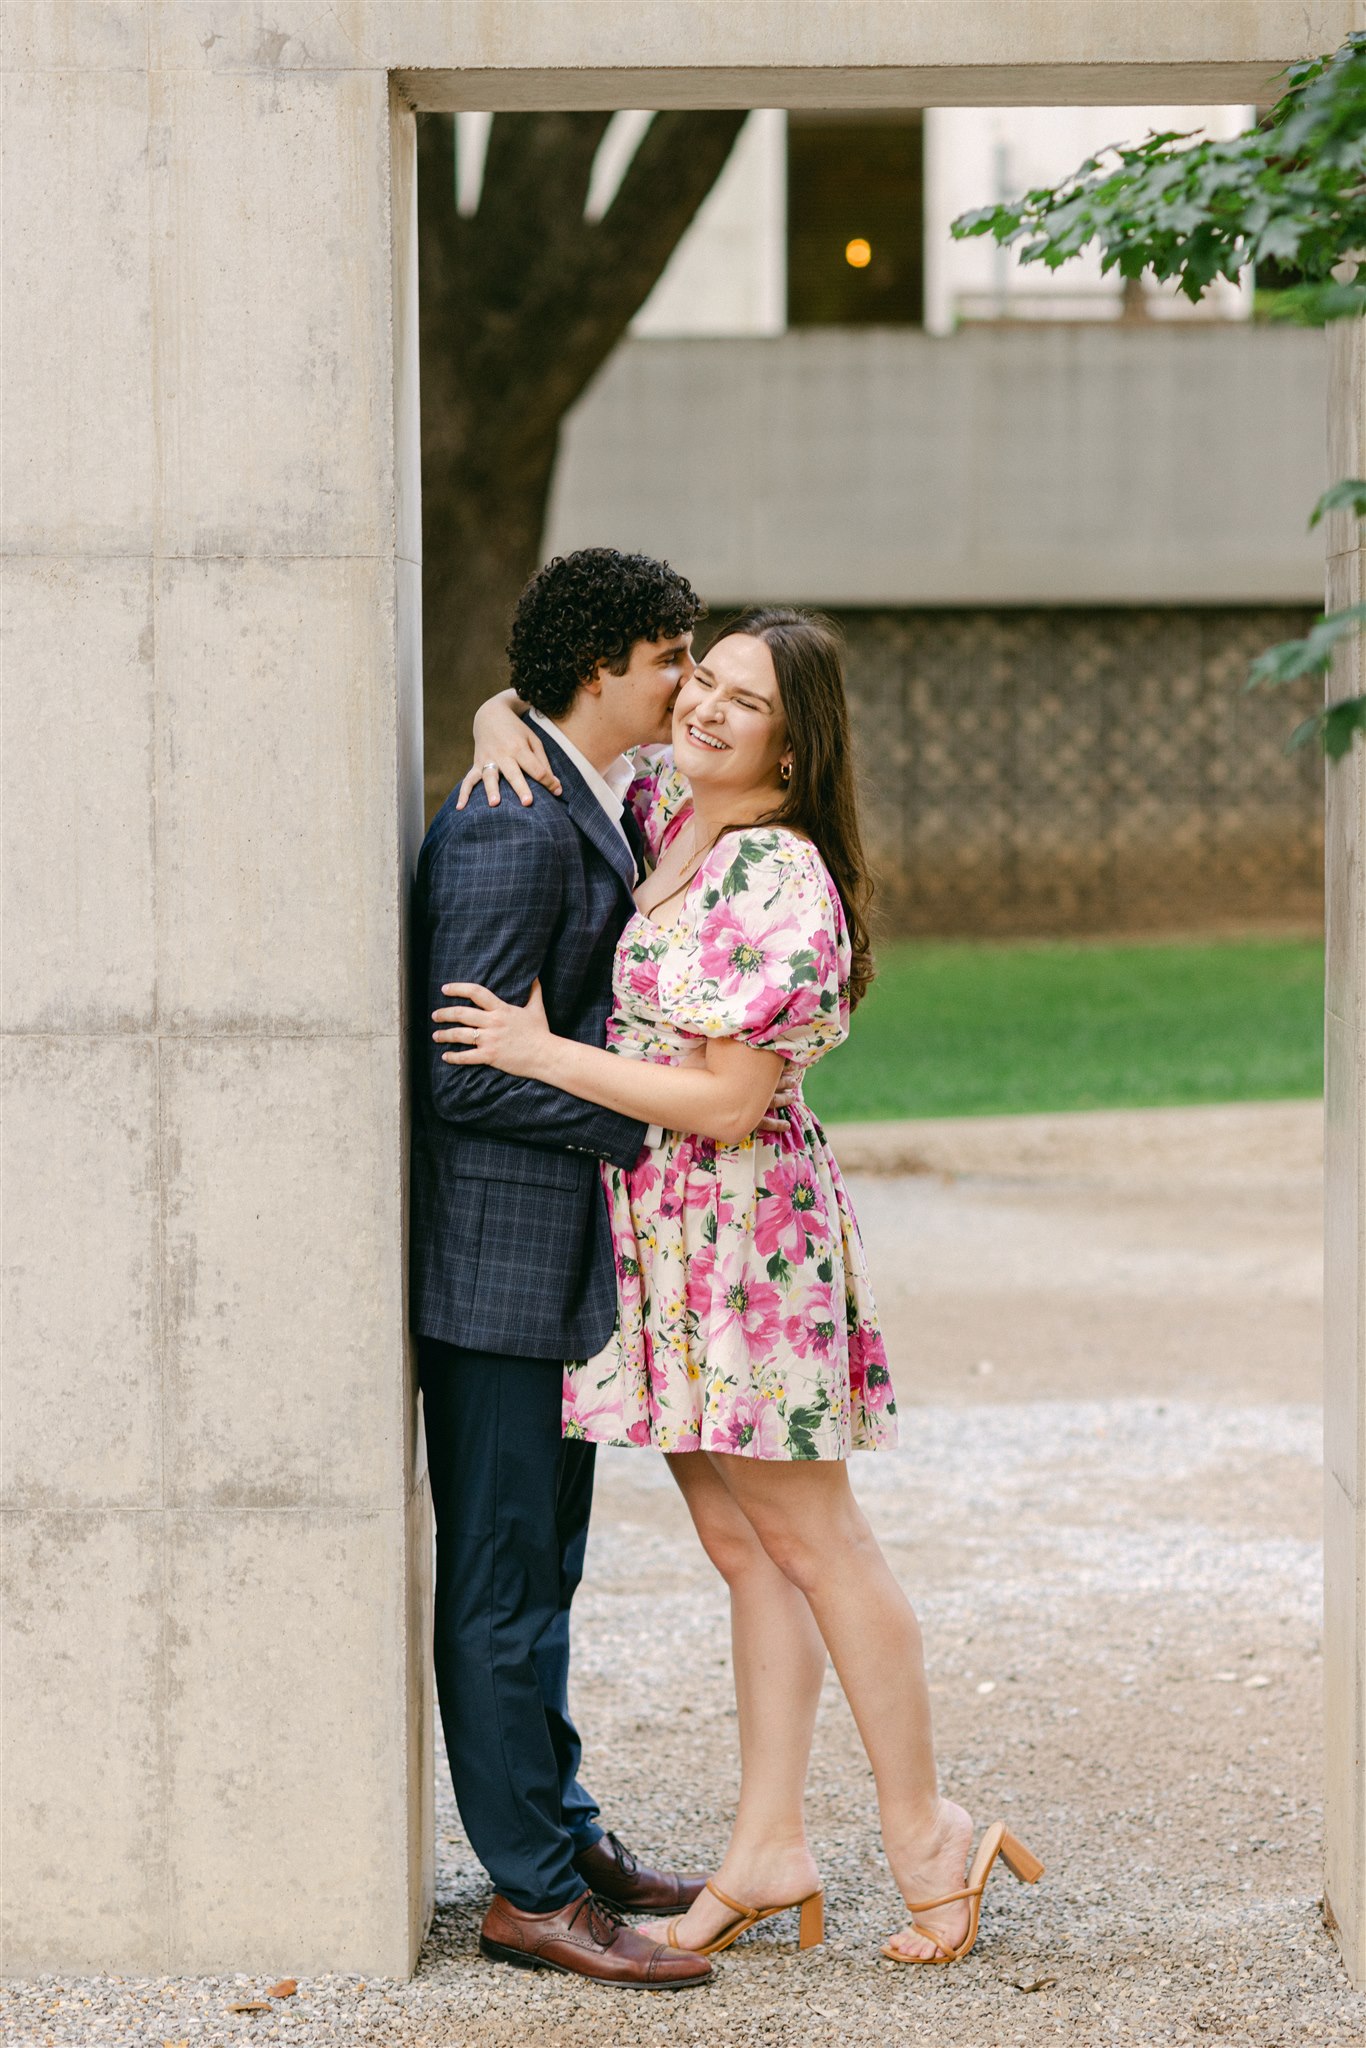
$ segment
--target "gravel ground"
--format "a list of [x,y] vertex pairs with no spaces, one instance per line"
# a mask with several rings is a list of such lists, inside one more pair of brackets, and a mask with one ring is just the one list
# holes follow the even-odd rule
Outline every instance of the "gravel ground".
[[[1321,1920],[1317,1110],[1267,1109],[1133,1113],[1130,1137],[1102,1118],[987,1120],[929,1127],[924,1160],[906,1130],[846,1145],[900,1377],[903,1450],[855,1461],[854,1480],[926,1626],[946,1787],[985,1820],[1004,1815],[1049,1867],[1029,1891],[997,1872],[974,1956],[951,1971],[916,1971],[877,1961],[877,1943],[897,1924],[896,1895],[879,1858],[871,1781],[838,1688],[829,1682],[810,1779],[810,1826],[828,1891],[827,1946],[799,1957],[787,1920],[759,1930],[720,1962],[714,1986],[669,2000],[485,1966],[474,1951],[487,1885],[465,1846],[439,1773],[438,1915],[412,1984],[311,1978],[258,2014],[230,2014],[229,2005],[266,1995],[267,1980],[57,1980],[0,1986],[0,2034],[15,2048],[95,2042],[195,2048],[256,2037],[320,2048],[341,2042],[599,2048],[605,2043],[984,2048],[1058,2038],[1077,2045],[1220,2042],[1324,2048],[1366,2037],[1366,1996],[1350,1993]],[[640,1851],[696,1866],[719,1854],[736,1786],[724,1608],[659,1460],[628,1451],[605,1456],[577,1636],[576,1708],[588,1741],[587,1774],[609,1821]]]

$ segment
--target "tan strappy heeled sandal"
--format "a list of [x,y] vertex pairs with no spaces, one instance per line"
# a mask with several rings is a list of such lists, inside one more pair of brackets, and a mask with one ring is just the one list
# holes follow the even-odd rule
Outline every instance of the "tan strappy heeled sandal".
[[[914,1904],[906,1901],[913,1933],[934,1944],[935,1954],[911,1957],[884,1943],[881,1952],[885,1958],[900,1964],[951,1964],[964,1958],[974,1946],[979,1929],[982,1895],[998,1855],[1021,1882],[1033,1884],[1043,1875],[1044,1867],[1022,1843],[1009,1833],[1003,1822],[996,1822],[983,1833],[964,1887],[931,1901]],[[968,1930],[957,1948],[950,1948],[937,1933],[920,1924],[916,1916],[965,1898],[970,1902]]]
[[[823,1892],[819,1890],[801,1899],[762,1908],[749,1907],[727,1896],[708,1879],[705,1888],[738,1917],[711,1941],[704,1944],[688,1944],[687,1952],[707,1956],[725,1950],[753,1927],[763,1921],[789,1910],[800,1909],[798,1945],[803,1950],[820,1945],[824,1937]],[[677,1935],[677,1921],[670,1920],[666,1935],[667,1945],[676,1949],[682,1948]]]

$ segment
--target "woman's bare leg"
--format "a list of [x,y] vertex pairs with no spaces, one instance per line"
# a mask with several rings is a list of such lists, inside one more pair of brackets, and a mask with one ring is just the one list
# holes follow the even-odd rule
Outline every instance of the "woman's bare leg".
[[[669,1455],[667,1464],[684,1497],[705,1550],[728,1584],[731,1600],[732,1646],[741,1760],[740,1797],[728,1847],[714,1878],[721,1890],[742,1903],[762,1906],[801,1898],[819,1887],[819,1876],[804,1835],[804,1792],[814,1725],[827,1660],[825,1647],[804,1595],[773,1562],[716,1471],[709,1453]],[[680,1946],[712,1939],[733,1916],[706,1892],[673,1927]],[[663,1923],[650,1923],[650,1931],[664,1939]]]
[[[939,1795],[922,1641],[918,1622],[852,1493],[845,1464],[834,1461],[782,1461],[715,1455],[710,1462],[778,1569],[807,1601],[845,1692],[875,1775],[884,1845],[902,1897],[918,1903],[960,1888],[972,1835],[971,1816]],[[959,1903],[920,1918],[953,1946],[967,1929],[967,1907]],[[893,1944],[909,1955],[932,1953],[932,1945],[907,1932]]]

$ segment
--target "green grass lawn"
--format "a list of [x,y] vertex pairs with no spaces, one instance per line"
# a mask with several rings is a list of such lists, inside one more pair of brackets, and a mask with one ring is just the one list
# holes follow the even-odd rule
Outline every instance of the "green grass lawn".
[[832,1121],[1167,1105],[1314,1096],[1322,1089],[1322,944],[1305,938],[1155,944],[892,942],[878,948],[878,979],[854,1018],[850,1040],[820,1063],[807,1084],[807,1095],[820,1117]]

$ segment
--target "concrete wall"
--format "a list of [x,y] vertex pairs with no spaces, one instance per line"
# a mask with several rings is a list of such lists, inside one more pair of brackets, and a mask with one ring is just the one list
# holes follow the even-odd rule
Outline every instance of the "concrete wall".
[[[1366,886],[1362,876],[1366,843],[1366,754],[1360,744],[1327,774],[1326,822],[1325,1431],[1325,1583],[1326,1905],[1355,1982],[1366,1983],[1366,1195]],[[1366,476],[1366,322],[1332,330],[1329,463],[1334,476]],[[1359,523],[1337,514],[1328,524],[1328,602],[1333,608],[1366,600],[1366,552]],[[1329,699],[1366,691],[1366,640],[1359,639],[1338,661],[1326,687]]]
[[1213,324],[1126,329],[1092,324],[969,328],[941,341],[907,329],[806,331],[765,339],[634,341],[617,352],[570,417],[549,520],[548,551],[597,542],[643,549],[675,561],[714,604],[762,598],[840,605],[1312,603],[1322,597],[1322,539],[1306,523],[1326,479],[1322,426],[1327,385],[1325,343],[1317,331]]
[[5,218],[3,1224],[3,1764],[3,1970],[408,1969],[431,1902],[430,1720],[424,1609],[430,1526],[406,1368],[401,963],[405,883],[420,806],[417,505],[400,496],[402,462],[415,474],[413,131],[382,73],[211,74],[194,43],[147,67],[144,9],[63,10],[70,40],[10,45],[3,108]]

